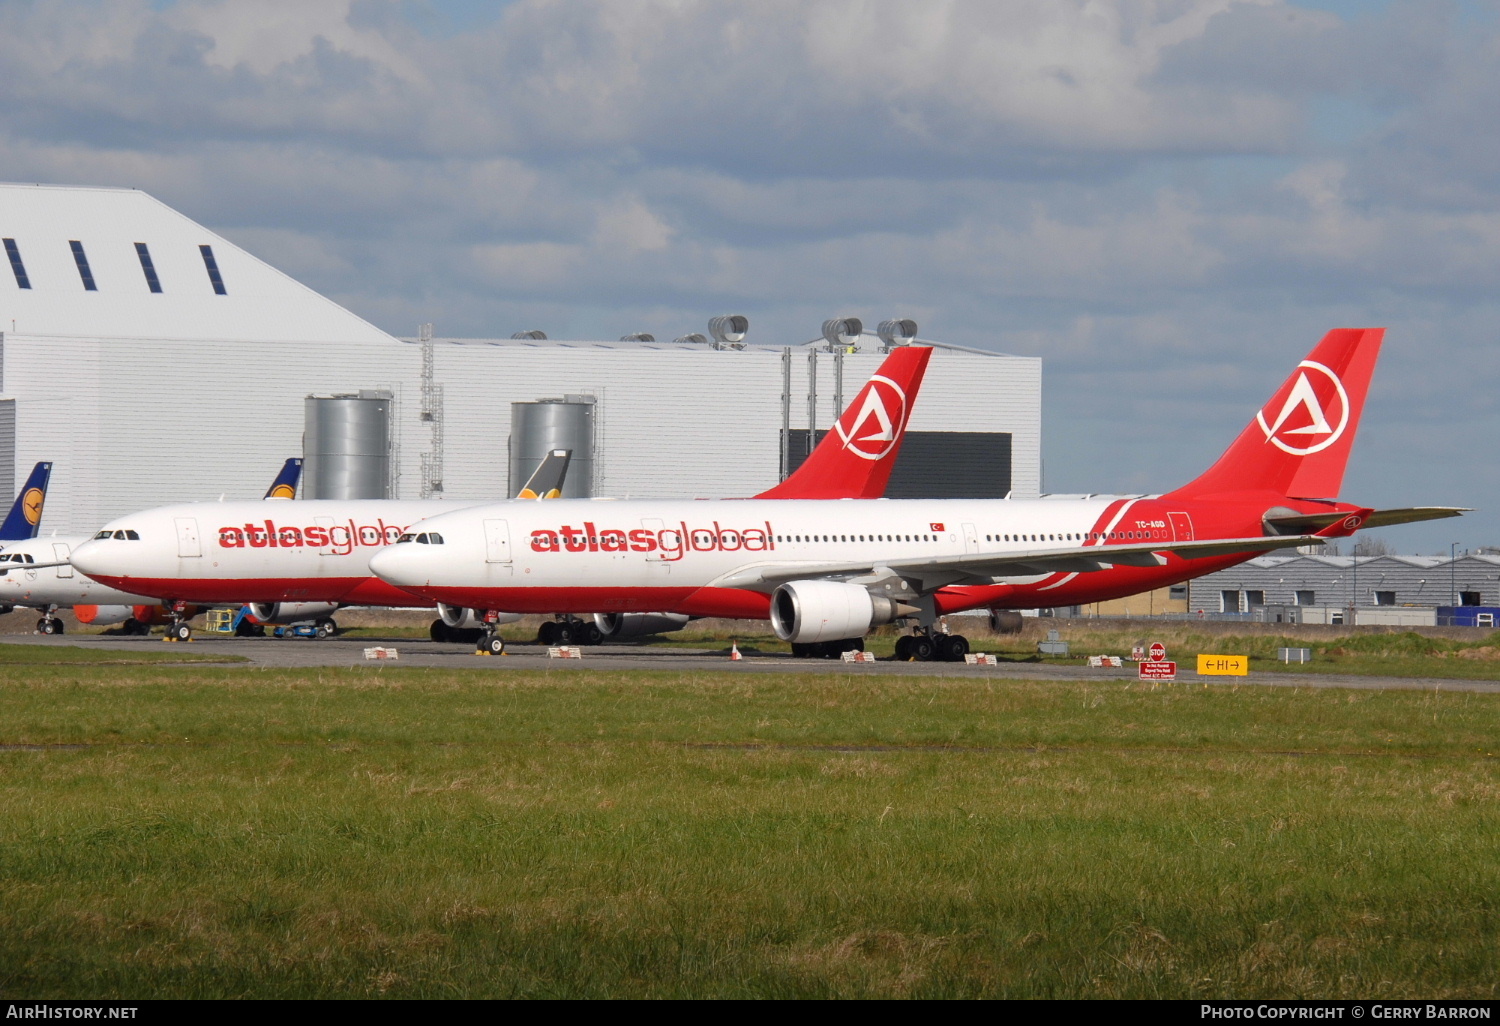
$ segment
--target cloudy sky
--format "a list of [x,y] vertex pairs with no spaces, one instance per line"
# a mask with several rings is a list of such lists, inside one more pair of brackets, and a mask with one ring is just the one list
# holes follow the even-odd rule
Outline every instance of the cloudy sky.
[[1482,508],[1469,519],[1383,531],[1397,551],[1430,553],[1500,541],[1500,4],[1235,0],[522,0],[507,3],[439,0],[45,0],[0,0],[0,180],[139,186],[395,334],[430,320],[441,335],[494,337],[537,326],[555,338],[687,333],[721,312],[748,314],[757,342],[802,343],[830,316],[915,317],[927,338],[1044,358],[1044,482],[1049,491],[1163,491],[1206,467],[1328,327],[1382,325],[1390,329],[1343,497],[1371,505],[1456,504]]

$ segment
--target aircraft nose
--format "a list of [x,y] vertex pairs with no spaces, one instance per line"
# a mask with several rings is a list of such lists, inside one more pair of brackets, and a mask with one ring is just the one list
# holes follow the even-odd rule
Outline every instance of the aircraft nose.
[[422,561],[417,554],[410,551],[417,547],[410,542],[390,546],[372,556],[369,563],[370,571],[386,582],[399,587],[423,582],[418,576]]
[[109,572],[113,567],[107,557],[107,549],[97,541],[91,539],[74,548],[70,555],[70,561],[74,568],[87,575]]

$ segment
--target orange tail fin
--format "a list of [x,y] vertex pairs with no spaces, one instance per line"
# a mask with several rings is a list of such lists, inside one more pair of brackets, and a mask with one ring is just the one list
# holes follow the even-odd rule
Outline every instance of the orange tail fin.
[[1253,491],[1271,491],[1288,497],[1330,499],[1338,494],[1384,334],[1384,328],[1333,329],[1293,372],[1217,462],[1198,478],[1163,498],[1194,498]]
[[930,347],[903,346],[893,350],[809,456],[790,477],[755,498],[796,499],[878,498],[884,494],[932,351]]

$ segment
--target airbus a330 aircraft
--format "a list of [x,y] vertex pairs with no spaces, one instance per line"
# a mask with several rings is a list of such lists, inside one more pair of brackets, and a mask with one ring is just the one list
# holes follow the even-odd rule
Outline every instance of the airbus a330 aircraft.
[[[372,556],[402,538],[423,549],[442,544],[442,536],[407,532],[407,525],[460,507],[451,501],[355,500],[302,500],[283,518],[270,518],[258,503],[198,503],[162,507],[115,520],[73,553],[72,565],[98,582],[156,596],[170,609],[183,610],[189,605],[248,601],[258,617],[296,602],[300,617],[315,618],[345,605],[404,607],[430,605],[430,601],[382,581],[368,570]],[[876,496],[886,486],[931,350],[921,346],[894,350],[852,402],[839,424],[859,428],[858,437],[831,432],[794,474],[763,495],[783,497]],[[489,604],[481,613],[461,604],[439,603],[440,618],[448,627],[487,629],[493,652],[502,650],[495,626],[517,619],[520,612]],[[570,607],[528,608],[527,612],[595,613],[619,606]],[[502,502],[499,509],[565,503],[603,506],[600,500],[553,500],[543,503]],[[189,626],[175,618],[170,630],[178,638],[191,636]],[[553,491],[549,486],[531,488],[539,496]],[[630,609],[653,614],[657,606]]]
[[[152,623],[165,623],[168,614],[156,598],[129,591],[111,588],[74,572],[70,554],[97,535],[52,536],[8,544],[0,554],[0,606],[7,611],[16,605],[44,610],[36,629],[46,635],[63,633],[63,621],[53,614],[59,609],[70,608],[81,623],[97,626],[121,625],[127,634],[148,634]],[[22,509],[34,535],[41,515],[47,481],[34,471],[6,524]],[[267,491],[265,499],[289,499],[295,494],[302,464],[300,457],[287,460]],[[128,539],[129,532],[120,531],[121,540]],[[51,463],[37,465],[39,471],[44,465],[50,473]]]
[[[1384,329],[1340,329],[1331,331],[1287,379],[1220,459],[1199,478],[1164,495],[1082,499],[829,501],[796,499],[586,502],[474,507],[430,518],[401,539],[428,543],[395,545],[375,555],[370,568],[388,585],[456,606],[524,612],[664,610],[698,616],[767,618],[798,655],[822,655],[857,646],[873,627],[901,619],[917,625],[896,650],[901,657],[961,659],[968,649],[964,638],[932,631],[937,617],[961,610],[1045,607],[1092,603],[1177,583],[1273,550],[1352,534],[1356,529],[1458,515],[1458,508],[1382,510],[1336,501]],[[841,429],[845,449],[876,459],[884,441]]]

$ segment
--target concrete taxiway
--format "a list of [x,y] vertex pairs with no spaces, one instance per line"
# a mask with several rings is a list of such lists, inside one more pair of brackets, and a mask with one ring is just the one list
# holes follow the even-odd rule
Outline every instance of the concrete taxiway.
[[[856,676],[896,676],[987,679],[1085,681],[1152,687],[1151,683],[1138,680],[1134,663],[1117,669],[1018,661],[989,666],[933,662],[922,663],[887,660],[851,664],[839,660],[803,659],[742,649],[742,660],[730,660],[727,649],[714,650],[618,645],[583,647],[581,659],[550,658],[547,647],[525,643],[511,644],[503,656],[476,656],[472,645],[439,643],[415,639],[348,638],[304,639],[201,637],[189,643],[165,643],[160,637],[11,635],[0,638],[0,643],[135,651],[176,647],[201,657],[224,656],[228,667],[286,668],[383,666],[497,671],[634,670],[768,674],[817,673]],[[1372,677],[1341,674],[1282,673],[1258,670],[1245,677],[1198,677],[1190,672],[1179,676],[1174,686],[1243,685],[1326,688],[1436,690],[1500,694],[1500,682],[1431,678]],[[395,660],[367,660],[364,650],[375,647],[396,649]]]

